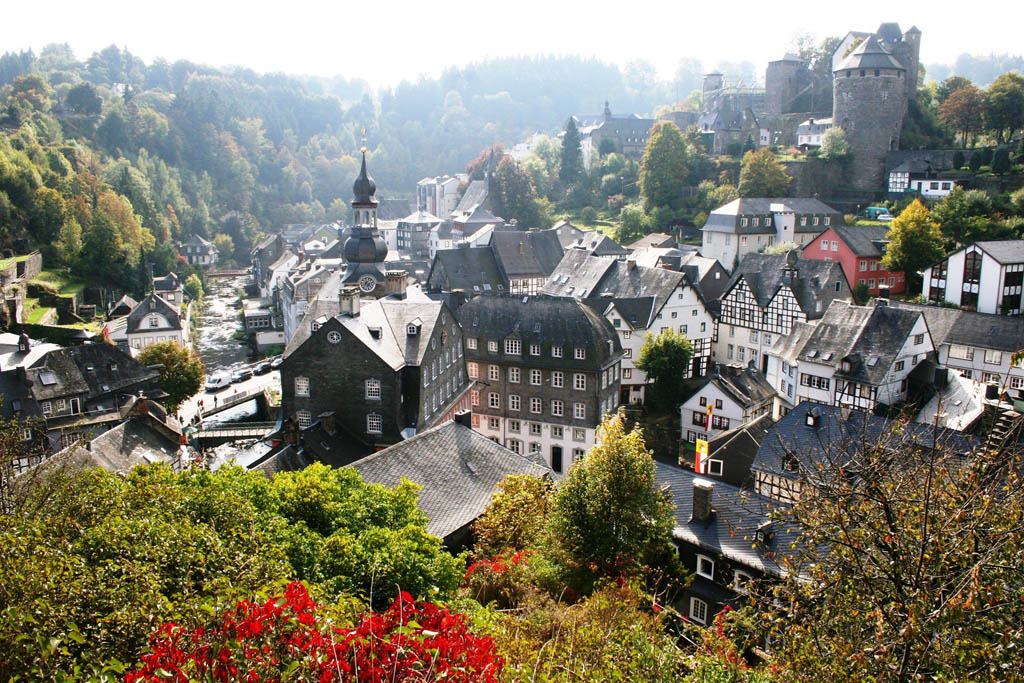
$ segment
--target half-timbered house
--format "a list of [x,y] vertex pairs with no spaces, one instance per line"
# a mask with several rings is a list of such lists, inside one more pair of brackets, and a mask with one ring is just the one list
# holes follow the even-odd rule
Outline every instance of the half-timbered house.
[[721,309],[714,346],[713,359],[726,364],[736,362],[746,364],[752,359],[763,373],[767,371],[769,349],[782,337],[788,336],[796,323],[822,318],[832,301],[851,298],[851,290],[839,262],[809,260],[799,257],[795,250],[785,254],[750,254],[745,257],[727,286],[721,301]]

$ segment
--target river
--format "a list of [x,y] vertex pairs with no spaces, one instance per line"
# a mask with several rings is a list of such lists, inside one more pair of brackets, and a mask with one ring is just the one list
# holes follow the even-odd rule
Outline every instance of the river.
[[239,298],[243,293],[243,288],[249,281],[249,275],[227,278],[211,278],[207,280],[209,289],[204,295],[203,310],[198,324],[196,344],[197,351],[205,366],[208,377],[223,371],[231,371],[248,362],[250,351],[248,344],[233,337],[234,333],[242,329],[242,324],[239,318]]

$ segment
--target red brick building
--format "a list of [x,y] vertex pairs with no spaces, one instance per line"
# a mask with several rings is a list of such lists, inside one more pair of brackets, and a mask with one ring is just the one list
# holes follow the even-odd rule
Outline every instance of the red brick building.
[[851,288],[855,288],[858,283],[863,282],[868,286],[868,291],[874,295],[879,294],[879,287],[886,286],[892,294],[904,292],[906,285],[904,273],[886,271],[882,265],[881,261],[889,241],[886,237],[888,226],[834,226],[827,229],[808,243],[803,250],[803,257],[810,259],[839,261]]

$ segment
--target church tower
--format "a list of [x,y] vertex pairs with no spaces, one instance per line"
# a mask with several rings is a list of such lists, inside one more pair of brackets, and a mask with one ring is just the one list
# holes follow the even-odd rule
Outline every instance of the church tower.
[[384,267],[384,262],[388,252],[388,248],[377,227],[377,208],[378,202],[375,197],[376,184],[367,172],[366,150],[363,146],[361,170],[353,185],[354,198],[351,203],[354,221],[354,227],[351,235],[346,241],[343,248],[343,256],[349,265],[341,285],[357,285],[363,296],[378,298],[386,294],[386,281]]

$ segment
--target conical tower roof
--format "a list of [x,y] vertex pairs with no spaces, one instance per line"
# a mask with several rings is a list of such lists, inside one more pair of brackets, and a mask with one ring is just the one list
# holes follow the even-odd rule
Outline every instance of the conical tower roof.
[[891,54],[883,48],[875,35],[869,35],[846,57],[834,71],[840,71],[854,69],[875,69],[879,68],[905,70],[904,66]]
[[367,171],[366,154],[366,149],[362,148],[362,160],[360,172],[353,184],[353,193],[354,197],[352,202],[353,206],[357,205],[378,204],[374,196],[376,191],[376,185],[374,181]]

